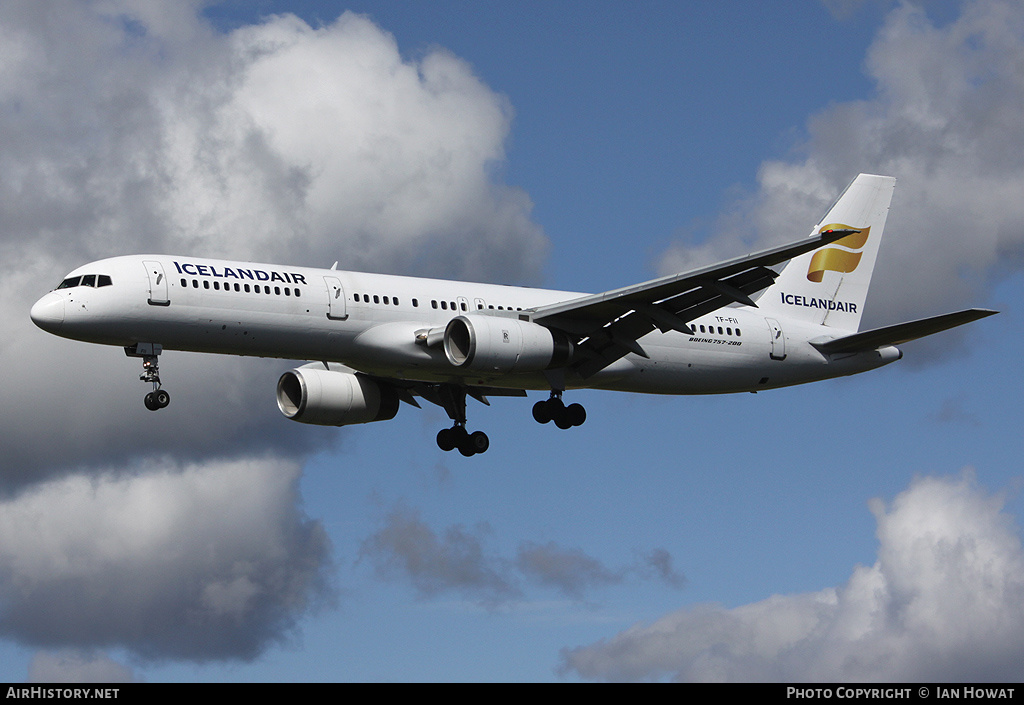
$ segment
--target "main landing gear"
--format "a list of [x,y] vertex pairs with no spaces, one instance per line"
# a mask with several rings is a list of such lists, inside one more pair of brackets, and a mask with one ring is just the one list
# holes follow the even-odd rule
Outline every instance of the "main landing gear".
[[170,399],[169,393],[161,388],[159,374],[158,357],[162,350],[162,346],[158,344],[138,343],[131,346],[125,347],[125,353],[130,357],[138,357],[143,359],[143,372],[140,376],[140,380],[153,385],[153,390],[145,395],[144,402],[147,409],[154,411],[164,408],[169,405]]
[[463,425],[457,423],[451,428],[440,429],[436,438],[439,448],[445,451],[450,451],[458,448],[459,452],[466,457],[485,452],[489,446],[489,439],[483,431],[468,432]]
[[457,448],[463,456],[468,457],[485,452],[489,446],[489,439],[483,431],[467,432],[466,427],[466,389],[455,385],[445,384],[439,388],[441,404],[454,422],[453,427],[444,429],[438,432],[436,439],[438,447],[442,450],[447,452]]
[[566,406],[561,399],[562,391],[552,391],[549,399],[540,401],[535,404],[532,411],[534,419],[539,423],[545,424],[553,420],[557,427],[564,430],[576,426],[582,425],[586,419],[586,410],[581,404],[575,403]]

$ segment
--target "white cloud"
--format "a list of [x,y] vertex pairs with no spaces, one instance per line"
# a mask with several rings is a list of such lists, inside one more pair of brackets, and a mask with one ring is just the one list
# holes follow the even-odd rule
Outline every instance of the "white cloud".
[[964,0],[959,17],[941,27],[929,20],[927,4],[900,3],[889,15],[867,54],[866,69],[878,88],[868,100],[832,105],[809,120],[808,137],[790,160],[766,162],[760,169],[757,191],[722,217],[714,237],[702,247],[674,246],[665,254],[660,269],[674,272],[748,251],[751,231],[757,246],[793,240],[807,233],[846,184],[859,172],[894,175],[898,180],[864,322],[874,326],[984,303],[985,289],[996,275],[1019,269],[1024,252],[1024,134],[1024,4],[1010,0]]
[[0,5],[0,251],[1,398],[0,563],[0,634],[20,642],[54,648],[122,647],[134,655],[195,659],[248,658],[283,638],[322,591],[329,550],[321,528],[301,513],[296,485],[299,463],[262,457],[302,458],[335,442],[341,432],[289,423],[274,408],[274,384],[289,363],[165,352],[160,374],[174,402],[156,415],[143,408],[139,363],[119,351],[57,339],[34,328],[28,317],[29,305],[71,269],[90,260],[126,253],[159,252],[324,265],[339,259],[344,267],[510,281],[534,280],[548,242],[530,216],[532,204],[523,192],[502,182],[499,175],[512,115],[507,100],[484,85],[465,62],[438,48],[415,60],[403,57],[393,37],[365,18],[348,13],[315,29],[290,14],[220,35],[200,16],[203,2],[159,3],[142,0],[43,3],[15,0]]
[[322,527],[298,510],[298,464],[270,458],[183,466],[167,461],[149,463],[138,476],[114,478],[78,475],[33,486],[15,498],[0,503],[0,634],[24,643],[48,647],[89,649],[121,645],[143,656],[193,659],[253,658],[268,644],[286,638],[301,615],[328,597],[329,542]]
[[27,317],[30,304],[72,268],[92,259],[134,252],[169,252],[321,265],[340,260],[342,267],[525,282],[538,277],[548,241],[530,217],[530,199],[497,177],[512,119],[508,101],[479,81],[468,64],[440,48],[414,60],[403,58],[393,37],[363,17],[349,13],[316,29],[290,14],[218,35],[198,13],[200,2],[168,4],[126,0],[95,3],[10,2],[0,6],[0,259],[0,368],[18,371],[0,378],[3,485],[7,489],[86,465],[108,465],[137,455],[185,452],[191,457],[232,456],[245,447],[283,451],[321,448],[340,434],[281,422],[273,401],[274,383],[287,364],[167,353],[161,361],[163,379],[174,400],[169,409],[153,416],[141,406],[140,366],[118,350],[61,341],[36,330]]
[[1003,498],[986,494],[976,484],[971,472],[959,478],[918,478],[889,505],[874,499],[870,505],[878,523],[878,561],[871,567],[857,566],[846,585],[803,595],[777,595],[760,602],[731,609],[710,605],[680,610],[649,624],[639,624],[605,641],[563,652],[563,668],[587,678],[617,680],[672,679],[690,681],[953,681],[1020,680],[1024,661],[1024,557],[1016,525],[1002,510]]

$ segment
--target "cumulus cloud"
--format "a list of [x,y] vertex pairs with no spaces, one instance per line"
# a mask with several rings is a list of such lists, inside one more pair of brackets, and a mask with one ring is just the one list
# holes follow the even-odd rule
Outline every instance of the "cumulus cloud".
[[157,415],[143,409],[139,362],[116,350],[53,338],[32,326],[27,314],[32,303],[71,269],[88,261],[126,253],[160,252],[310,265],[340,264],[346,268],[521,282],[535,280],[548,245],[524,192],[501,181],[500,170],[512,115],[508,102],[481,82],[467,63],[440,48],[413,59],[403,57],[394,38],[364,17],[349,13],[316,28],[288,14],[219,34],[200,14],[205,2],[155,3],[142,0],[43,3],[15,0],[0,5],[0,293],[0,399],[0,528],[0,635],[22,643],[75,651],[37,657],[38,669],[92,670],[102,660],[94,649],[117,646],[134,655],[194,659],[249,658],[287,636],[298,618],[323,596],[330,549],[320,527],[302,514],[296,485],[300,459],[337,441],[339,431],[289,423],[274,408],[273,385],[287,363],[164,352],[160,374],[174,402]]
[[1024,661],[1024,557],[1016,525],[1002,510],[1004,499],[981,490],[969,472],[958,478],[919,477],[889,504],[874,499],[869,505],[877,521],[878,559],[872,567],[857,566],[846,584],[807,595],[775,595],[761,602],[730,609],[712,605],[683,609],[649,624],[640,624],[597,644],[564,650],[562,668],[587,678],[617,680],[670,679],[686,681],[947,681],[1020,680]]
[[36,485],[0,505],[0,635],[44,648],[94,649],[124,645],[143,657],[173,657],[195,660],[255,657],[266,646],[286,638],[301,615],[330,597],[330,544],[320,524],[307,518],[298,507],[298,464],[269,458],[257,461],[214,462],[180,467],[171,461],[152,462],[136,476],[116,478],[77,475]]
[[930,20],[927,4],[901,3],[888,14],[869,51],[865,66],[877,89],[867,100],[832,105],[809,120],[807,137],[790,159],[766,162],[759,171],[757,191],[740,200],[720,220],[711,238],[699,248],[683,242],[670,248],[659,266],[665,271],[676,271],[805,235],[858,172],[893,175],[898,181],[865,314],[865,325],[876,325],[982,304],[993,276],[1019,269],[1024,250],[1024,150],[1024,123],[1018,118],[1024,110],[1024,5],[1012,0],[964,0],[958,17],[942,26]]
[[348,13],[316,29],[288,14],[220,35],[199,15],[200,2],[163,5],[126,0],[95,3],[14,1],[0,7],[0,276],[0,367],[18,372],[0,378],[0,398],[4,398],[0,491],[85,466],[124,463],[134,456],[181,451],[183,437],[193,458],[321,448],[339,433],[282,423],[273,401],[274,385],[285,364],[168,353],[162,359],[162,377],[175,402],[156,419],[141,406],[140,364],[117,350],[61,341],[34,328],[27,315],[31,303],[74,267],[91,260],[126,253],[159,252],[326,266],[338,259],[345,268],[521,282],[536,280],[548,241],[530,217],[532,205],[523,191],[503,183],[499,175],[512,114],[507,100],[483,85],[466,62],[439,48],[415,60],[403,57],[394,38],[364,17]]
[[621,584],[630,574],[644,580],[659,579],[674,587],[681,587],[685,580],[673,570],[671,555],[662,548],[645,554],[633,565],[612,569],[579,548],[566,548],[552,541],[542,544],[526,541],[519,544],[515,559],[506,559],[496,552],[487,550],[486,539],[491,529],[485,523],[470,530],[458,524],[436,532],[413,508],[398,506],[386,516],[383,527],[365,540],[360,551],[360,558],[372,561],[377,576],[385,580],[408,579],[422,597],[431,597],[447,592],[455,592],[493,607],[522,597],[522,585],[527,582],[553,589],[576,601],[582,601],[590,591],[601,587]]

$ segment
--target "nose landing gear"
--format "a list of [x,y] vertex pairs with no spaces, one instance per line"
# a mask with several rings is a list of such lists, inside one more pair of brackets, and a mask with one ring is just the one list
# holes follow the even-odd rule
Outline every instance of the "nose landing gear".
[[162,346],[158,344],[138,343],[124,348],[126,356],[142,358],[143,362],[143,372],[140,376],[140,380],[153,385],[153,390],[145,395],[144,402],[147,409],[154,411],[164,408],[169,405],[170,399],[169,393],[161,388],[159,374],[158,357],[162,350]]

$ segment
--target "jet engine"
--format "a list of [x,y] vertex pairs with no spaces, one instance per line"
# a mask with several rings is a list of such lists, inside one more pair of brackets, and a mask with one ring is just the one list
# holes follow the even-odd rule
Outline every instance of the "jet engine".
[[321,364],[315,363],[284,372],[277,383],[277,402],[282,413],[290,419],[304,423],[334,426],[364,423],[392,419],[397,413],[399,402],[398,394],[393,388],[380,384],[371,378],[340,366],[324,369]]
[[550,329],[532,322],[503,317],[472,315],[457,316],[447,324],[444,334],[443,344],[447,359],[454,366],[474,371],[507,373],[537,371],[563,366],[569,362],[573,349],[572,343],[564,332]]

